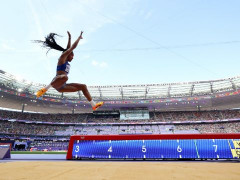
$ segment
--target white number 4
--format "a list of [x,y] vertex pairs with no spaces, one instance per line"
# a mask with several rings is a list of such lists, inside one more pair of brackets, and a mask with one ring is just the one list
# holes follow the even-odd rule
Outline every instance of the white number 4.
[[112,152],[112,145],[108,150],[108,152]]

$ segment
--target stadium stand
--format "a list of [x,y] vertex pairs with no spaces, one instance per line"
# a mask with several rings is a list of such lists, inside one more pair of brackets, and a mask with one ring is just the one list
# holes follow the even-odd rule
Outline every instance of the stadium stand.
[[[56,150],[61,151],[66,151],[70,135],[88,135],[131,134],[189,134],[222,133],[240,133],[240,119],[239,110],[212,111],[198,112],[151,112],[150,120],[120,120],[118,115],[104,115],[104,119],[102,116],[87,113],[83,114],[52,114],[30,113],[23,113],[14,111],[0,110],[0,140],[8,140],[13,139],[21,141],[31,141],[24,150],[34,149],[52,151]],[[14,146],[13,150],[20,150]]]
[[[7,142],[12,143],[12,150],[45,150],[49,151],[58,150],[66,151],[70,135],[76,135],[143,134],[195,134],[218,133],[240,133],[240,110],[238,109],[240,105],[240,77],[236,77],[225,79],[209,81],[181,83],[159,84],[135,85],[97,86],[90,86],[89,90],[96,101],[102,100],[106,103],[100,111],[93,113],[89,104],[80,92],[76,93],[67,93],[61,94],[53,89],[49,90],[42,98],[36,100],[35,92],[44,84],[38,84],[19,79],[12,75],[4,71],[0,70],[0,142]],[[148,112],[145,120],[141,114],[132,119],[122,112],[135,110]]]

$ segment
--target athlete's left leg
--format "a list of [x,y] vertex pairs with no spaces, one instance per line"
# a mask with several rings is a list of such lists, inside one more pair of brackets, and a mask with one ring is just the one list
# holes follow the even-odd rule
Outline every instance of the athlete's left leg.
[[96,103],[93,101],[91,96],[88,90],[86,85],[85,84],[71,83],[70,84],[66,84],[66,85],[56,90],[59,92],[71,92],[82,91],[84,95],[90,103],[92,106],[93,110],[96,110],[103,105],[103,102]]
[[54,77],[51,83],[47,86],[43,88],[42,88],[36,93],[36,97],[38,98],[42,96],[42,95],[46,93],[49,88],[52,87],[56,89],[58,89],[62,87],[67,81],[68,80],[68,76],[64,74],[60,75],[58,75]]

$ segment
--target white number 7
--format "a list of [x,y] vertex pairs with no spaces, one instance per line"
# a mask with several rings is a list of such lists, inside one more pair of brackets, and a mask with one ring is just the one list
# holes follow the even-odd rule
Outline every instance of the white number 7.
[[215,146],[215,152],[217,152],[217,145],[212,145]]

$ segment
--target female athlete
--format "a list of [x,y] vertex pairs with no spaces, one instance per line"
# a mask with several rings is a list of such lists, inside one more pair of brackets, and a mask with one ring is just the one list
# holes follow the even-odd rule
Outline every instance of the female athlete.
[[71,35],[68,31],[68,41],[67,48],[65,49],[58,45],[55,40],[54,36],[58,34],[52,33],[50,33],[45,39],[45,41],[40,41],[38,40],[34,42],[42,43],[44,47],[48,48],[49,50],[53,49],[58,50],[63,52],[59,58],[58,61],[57,67],[57,71],[56,75],[52,81],[49,85],[43,88],[36,93],[37,98],[38,98],[48,91],[48,89],[52,87],[56,89],[59,92],[71,92],[82,91],[84,95],[90,103],[94,111],[96,110],[103,105],[103,102],[96,103],[93,101],[91,96],[88,90],[86,85],[84,84],[73,83],[67,84],[66,83],[68,79],[68,75],[70,68],[70,64],[69,64],[73,59],[74,55],[73,51],[77,46],[82,37],[83,32],[81,32],[81,33],[77,40],[71,45]]

